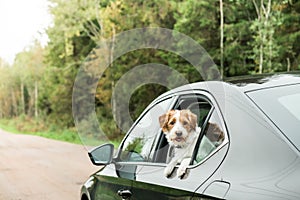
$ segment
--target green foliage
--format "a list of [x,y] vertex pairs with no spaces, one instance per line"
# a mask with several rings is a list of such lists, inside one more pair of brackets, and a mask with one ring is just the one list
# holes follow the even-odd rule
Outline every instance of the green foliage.
[[[54,17],[53,25],[47,29],[49,44],[44,48],[36,42],[17,55],[15,62],[12,67],[0,59],[0,118],[31,120],[35,123],[28,122],[28,126],[18,125],[23,132],[37,132],[41,127],[36,129],[31,127],[45,126],[54,130],[64,129],[68,130],[74,128],[74,123],[72,115],[72,96],[74,81],[80,67],[94,48],[102,41],[124,31],[135,28],[150,27],[160,27],[173,29],[185,34],[198,42],[210,55],[218,66],[221,62],[220,39],[220,8],[219,0],[189,0],[185,1],[177,0],[155,0],[151,1],[117,0],[107,0],[103,1],[95,0],[50,0],[51,4],[50,11]],[[296,0],[259,0],[223,0],[224,20],[224,76],[229,76],[295,70],[300,70],[300,26],[300,2]],[[92,126],[88,123],[91,116],[83,116],[79,121],[84,128],[89,131],[91,138],[98,137],[96,131],[100,127],[111,140],[120,139],[123,133],[118,127],[113,117],[120,118],[121,123],[127,123],[112,105],[112,91],[116,88],[115,84],[128,72],[137,66],[149,63],[158,63],[169,66],[181,74],[190,82],[200,81],[207,77],[200,77],[193,66],[177,55],[166,51],[151,49],[144,49],[127,53],[114,61],[98,81],[92,76],[85,76],[84,84],[97,84],[96,92],[88,91],[95,96],[96,113],[100,123]],[[132,119],[136,119],[145,107],[156,97],[169,89],[160,85],[152,84],[147,84],[136,89],[132,95],[129,104],[129,109]],[[82,99],[78,99],[81,110],[91,109],[91,105],[85,105],[81,103]],[[69,139],[66,132],[65,140],[73,140],[72,132]],[[123,85],[123,91],[128,90],[128,86]],[[153,78],[154,74],[149,73],[149,78]],[[167,79],[166,82],[171,85],[171,81]]]

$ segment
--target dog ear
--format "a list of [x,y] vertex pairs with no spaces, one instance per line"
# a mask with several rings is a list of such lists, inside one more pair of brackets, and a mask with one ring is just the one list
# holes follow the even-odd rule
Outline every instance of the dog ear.
[[167,114],[164,114],[160,116],[159,119],[160,127],[163,128],[165,123],[166,123],[167,119]]
[[162,128],[163,132],[167,132],[168,130],[168,122],[171,117],[175,112],[175,110],[171,110],[169,111],[165,114],[161,115],[159,118],[160,127]]

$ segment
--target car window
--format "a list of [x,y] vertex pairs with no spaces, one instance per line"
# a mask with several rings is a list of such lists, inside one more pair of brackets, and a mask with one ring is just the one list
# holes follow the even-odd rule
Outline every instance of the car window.
[[169,108],[173,99],[169,98],[155,105],[146,112],[131,131],[123,143],[121,150],[120,156],[120,161],[129,162],[148,162],[152,161],[152,156],[151,151],[153,148],[155,140],[159,133],[159,125],[158,116],[163,115]]
[[295,84],[293,85],[287,85],[278,87],[268,88],[247,92],[248,97],[260,108],[263,112],[281,131],[291,142],[300,152],[300,137],[299,133],[300,121],[300,84]]
[[225,138],[224,130],[223,129],[221,125],[222,124],[220,119],[216,111],[214,110],[213,109],[212,113],[207,122],[203,128],[203,131],[201,135],[201,139],[198,146],[196,151],[194,162],[193,164],[195,164],[199,163],[203,160],[209,155],[220,145],[221,145]]
[[[173,109],[181,110],[186,109],[190,110],[193,113],[197,115],[198,125],[198,127],[203,128],[204,125],[210,115],[210,113],[213,108],[213,107],[209,101],[204,97],[199,95],[193,94],[195,95],[185,95],[178,98],[178,100]],[[161,133],[161,136],[154,153],[154,162],[161,163],[168,163],[172,157],[172,148],[168,143],[163,133]]]

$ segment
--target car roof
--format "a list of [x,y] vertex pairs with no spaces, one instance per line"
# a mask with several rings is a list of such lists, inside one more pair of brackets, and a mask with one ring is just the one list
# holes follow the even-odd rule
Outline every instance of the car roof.
[[171,90],[159,96],[158,99],[173,94],[180,92],[192,90],[205,90],[211,93],[220,92],[220,88],[227,90],[233,90],[238,91],[241,93],[258,90],[266,88],[277,87],[277,86],[293,84],[300,84],[300,71],[295,71],[297,72],[293,72],[274,74],[263,74],[255,75],[239,76],[235,77],[227,78],[223,81],[203,81],[189,84],[181,86],[177,88]]
[[239,87],[239,89],[243,91],[243,92],[247,92],[267,88],[276,87],[286,85],[295,84],[299,84],[300,82],[300,72],[296,71],[298,72],[292,72],[276,74],[263,74],[250,76],[246,76],[229,78],[225,81],[231,84],[233,84]]
[[300,71],[296,71],[298,72],[294,72],[275,74],[263,74],[244,76],[239,76],[235,77],[227,78],[226,77],[224,81],[203,81],[182,86],[174,89],[166,93],[167,95],[170,93],[174,93],[186,90],[193,89],[208,89],[214,86],[214,85],[218,85],[223,87],[227,86],[231,86],[243,92],[249,92],[247,91],[257,90],[265,88],[281,86],[281,85],[298,84],[300,83]]

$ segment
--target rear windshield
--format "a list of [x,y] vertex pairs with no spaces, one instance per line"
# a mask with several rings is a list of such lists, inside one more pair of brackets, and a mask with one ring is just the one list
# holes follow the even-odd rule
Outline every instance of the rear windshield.
[[300,84],[292,84],[294,85],[289,85],[270,88],[263,89],[249,92],[247,94],[255,103],[273,122],[298,150],[300,150]]

